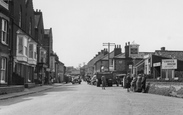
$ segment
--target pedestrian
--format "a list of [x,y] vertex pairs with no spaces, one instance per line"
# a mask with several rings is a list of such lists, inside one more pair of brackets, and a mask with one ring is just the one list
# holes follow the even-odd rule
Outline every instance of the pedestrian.
[[129,73],[126,78],[126,84],[127,92],[131,91],[129,90],[131,86],[131,77]]
[[141,88],[142,86],[142,92],[145,93],[146,91],[146,77],[143,73],[142,78],[141,86],[142,84]]
[[105,89],[106,83],[106,79],[105,75],[102,75],[101,79],[102,81],[102,89],[106,90]]
[[137,78],[136,85],[136,92],[141,92],[142,90],[142,83],[141,85],[142,79],[142,75],[140,74],[139,73]]
[[134,93],[135,92],[136,86],[136,84],[137,78],[134,74],[131,82],[131,89]]

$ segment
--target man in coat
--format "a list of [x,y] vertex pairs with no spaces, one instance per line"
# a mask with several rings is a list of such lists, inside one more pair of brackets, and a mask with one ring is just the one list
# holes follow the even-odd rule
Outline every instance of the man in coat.
[[106,79],[105,75],[102,75],[101,79],[102,83],[102,89],[106,90],[105,89],[106,83]]

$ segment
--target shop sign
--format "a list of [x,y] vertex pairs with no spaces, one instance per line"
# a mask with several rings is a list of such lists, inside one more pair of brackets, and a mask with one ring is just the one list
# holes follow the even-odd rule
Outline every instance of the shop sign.
[[161,65],[161,63],[159,62],[155,63],[153,63],[153,67],[157,67]]
[[162,59],[162,69],[177,69],[177,59]]

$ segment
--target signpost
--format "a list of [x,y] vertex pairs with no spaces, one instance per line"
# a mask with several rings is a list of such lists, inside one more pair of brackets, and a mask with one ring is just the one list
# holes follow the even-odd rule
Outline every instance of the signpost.
[[177,70],[177,59],[163,59],[162,62],[162,69],[165,69],[166,71],[166,79],[168,80],[169,79],[168,76],[168,70],[172,70],[172,78],[174,78],[174,72],[176,68]]

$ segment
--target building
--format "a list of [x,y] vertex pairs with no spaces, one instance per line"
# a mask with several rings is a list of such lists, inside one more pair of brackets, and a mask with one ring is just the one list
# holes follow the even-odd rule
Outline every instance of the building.
[[97,52],[99,53],[95,55],[95,57],[90,60],[87,64],[86,69],[85,67],[86,71],[85,69],[86,73],[86,75],[91,77],[92,75],[93,77],[94,73],[96,73],[98,69],[98,66],[96,66],[96,62],[102,58],[107,54],[108,54],[108,53],[107,49],[103,49],[105,50],[101,50],[100,52]]
[[64,82],[65,68],[64,63],[63,63],[59,61],[58,62],[57,72],[58,78],[57,76],[58,80],[59,84],[60,83]]
[[43,15],[41,11],[40,10],[36,10],[34,13],[35,21],[35,37],[37,44],[37,63],[36,70],[35,70],[37,74],[34,79],[35,79],[35,83],[38,84],[44,84],[45,82],[45,76],[46,70],[48,66],[46,63],[47,58],[46,57],[47,53],[46,49],[43,48],[43,46],[42,42],[44,38],[44,30]]
[[52,56],[53,52],[53,41],[52,28],[49,29],[44,29],[44,39],[41,40],[42,47],[46,50],[46,65],[48,66],[46,70],[45,80],[45,84],[49,84],[50,82],[50,81],[51,77],[50,79],[51,74],[53,74],[54,69],[55,65],[52,64],[55,64],[55,59],[53,54]]
[[1,28],[0,36],[1,40],[0,38],[0,86],[5,86],[11,84],[12,80],[11,82],[11,65],[12,63],[10,62],[11,58],[10,60],[11,49],[10,51],[11,45],[11,37],[10,35],[11,31],[12,31],[10,27],[11,25],[12,16],[10,14],[9,6],[9,2],[5,0],[1,0],[0,3],[0,30]]
[[34,30],[35,24],[34,10],[33,7],[32,0],[19,0],[17,1],[14,0],[10,1],[10,10],[12,17],[13,15],[12,26],[12,36],[11,40],[12,44],[11,50],[12,50],[11,56],[12,54],[12,62],[13,60],[12,66],[13,70],[12,83],[15,84],[34,84],[35,69],[37,64],[37,43],[35,37],[35,28]]
[[115,56],[116,56],[122,53],[122,50],[120,45],[115,45],[115,47],[113,51],[108,54],[109,53],[105,53],[105,55],[99,59],[94,63],[95,68],[95,72],[101,72],[101,67],[103,67],[105,71],[114,71],[114,62],[113,64],[114,60],[113,62]]
[[[174,79],[174,77],[176,77],[183,78],[183,51],[180,51],[166,50],[165,47],[162,47],[161,50],[155,50],[155,53],[150,55],[146,55],[144,58],[145,62],[145,74],[149,75],[152,78],[159,78]],[[164,68],[166,66],[162,65],[168,60],[168,62],[166,63],[170,65],[165,65],[168,67]],[[172,64],[174,65],[171,65]]]

